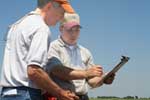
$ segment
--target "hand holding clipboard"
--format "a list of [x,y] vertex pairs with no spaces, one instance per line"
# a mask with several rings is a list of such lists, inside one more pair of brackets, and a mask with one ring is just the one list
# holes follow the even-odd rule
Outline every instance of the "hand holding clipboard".
[[111,75],[116,73],[125,63],[127,63],[130,58],[125,56],[122,56],[122,58],[120,62],[110,71],[105,75],[103,76],[103,80],[105,80],[111,76]]

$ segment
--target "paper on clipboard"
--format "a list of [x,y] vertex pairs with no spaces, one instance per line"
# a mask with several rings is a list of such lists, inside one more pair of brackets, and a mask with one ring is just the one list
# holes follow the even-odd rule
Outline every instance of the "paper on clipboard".
[[109,77],[114,73],[115,73],[126,63],[127,63],[130,58],[125,56],[122,56],[122,58],[120,62],[110,71],[105,75],[103,76],[103,80],[107,79]]

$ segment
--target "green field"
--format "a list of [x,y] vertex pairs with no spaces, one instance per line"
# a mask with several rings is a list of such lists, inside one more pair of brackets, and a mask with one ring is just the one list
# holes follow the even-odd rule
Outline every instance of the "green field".
[[145,99],[147,98],[143,99],[145,98],[133,99],[128,99],[116,98],[108,99],[96,98],[90,98],[90,100],[150,100],[150,99]]

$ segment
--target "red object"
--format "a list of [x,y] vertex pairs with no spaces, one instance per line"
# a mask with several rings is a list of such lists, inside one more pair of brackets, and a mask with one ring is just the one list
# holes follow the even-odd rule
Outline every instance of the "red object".
[[44,96],[44,100],[57,100],[57,98],[47,93],[45,93]]

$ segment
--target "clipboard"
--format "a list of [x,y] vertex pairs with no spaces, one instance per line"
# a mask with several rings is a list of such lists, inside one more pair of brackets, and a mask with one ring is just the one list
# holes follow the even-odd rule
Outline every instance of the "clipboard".
[[123,65],[127,63],[130,58],[126,56],[122,56],[121,61],[110,71],[105,75],[103,76],[103,80],[107,79],[109,77],[114,73],[116,73],[119,69],[123,67]]

